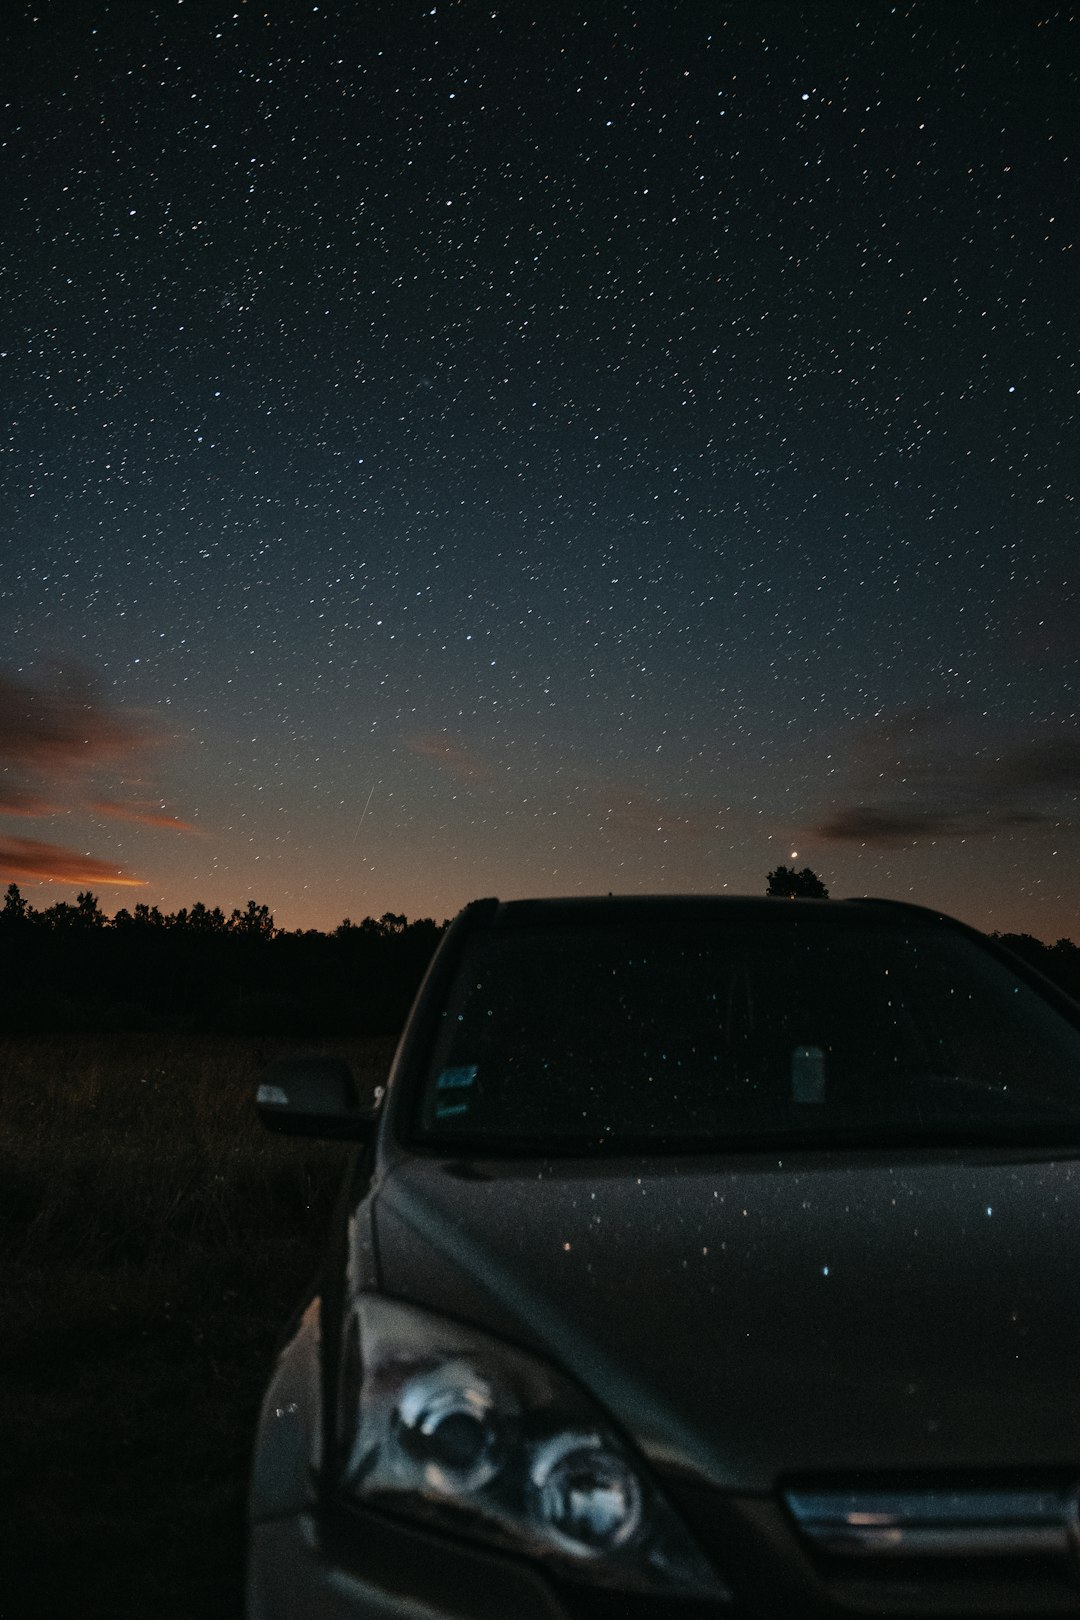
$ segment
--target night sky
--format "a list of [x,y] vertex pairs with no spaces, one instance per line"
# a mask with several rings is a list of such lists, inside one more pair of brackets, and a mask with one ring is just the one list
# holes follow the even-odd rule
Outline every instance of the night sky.
[[478,895],[762,890],[776,864],[812,865],[835,895],[873,893],[942,907],[981,927],[1080,939],[1080,552],[1078,544],[1080,14],[1072,4],[1005,3],[453,4],[200,0],[27,6],[8,0],[0,24],[3,563],[0,575],[0,877],[41,907],[91,887],[104,906],[268,903],[280,927],[322,927],[390,910],[440,919]]

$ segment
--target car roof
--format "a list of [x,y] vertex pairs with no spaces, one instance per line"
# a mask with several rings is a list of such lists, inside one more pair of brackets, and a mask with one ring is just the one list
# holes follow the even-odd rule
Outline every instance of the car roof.
[[787,897],[702,894],[680,895],[613,895],[479,900],[464,909],[474,925],[503,931],[521,928],[611,925],[653,927],[659,929],[739,922],[752,926],[785,914],[787,920],[815,918],[815,926],[842,927],[871,920],[885,926],[944,925],[966,933],[976,932],[945,914],[906,902],[868,897],[841,899],[798,898],[794,913]]

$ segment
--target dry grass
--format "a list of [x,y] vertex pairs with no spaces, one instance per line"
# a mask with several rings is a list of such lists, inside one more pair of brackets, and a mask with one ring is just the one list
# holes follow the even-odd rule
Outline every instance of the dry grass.
[[[257,1407],[278,1337],[318,1264],[347,1151],[340,1146],[273,1137],[258,1127],[252,1101],[261,1060],[288,1048],[285,1042],[131,1035],[34,1037],[0,1041],[0,1433],[0,1492],[5,1514],[0,1549],[0,1620],[54,1620],[60,1613],[95,1620],[237,1620],[241,1607],[242,1504]],[[352,1061],[363,1091],[384,1079],[393,1042],[352,1040],[322,1047]]]

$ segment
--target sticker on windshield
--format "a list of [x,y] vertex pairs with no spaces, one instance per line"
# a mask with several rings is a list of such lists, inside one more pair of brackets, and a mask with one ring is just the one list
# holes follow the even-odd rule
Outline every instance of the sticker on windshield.
[[442,1070],[436,1079],[436,1088],[439,1095],[436,1100],[435,1116],[438,1120],[466,1114],[475,1095],[474,1089],[478,1072],[478,1064],[447,1067]]
[[439,1075],[436,1082],[437,1090],[453,1090],[471,1087],[476,1081],[478,1070],[478,1064],[444,1068]]

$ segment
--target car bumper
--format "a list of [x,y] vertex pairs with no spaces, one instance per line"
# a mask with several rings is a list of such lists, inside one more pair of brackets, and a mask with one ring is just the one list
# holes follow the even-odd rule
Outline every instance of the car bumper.
[[302,1615],[308,1620],[409,1620],[419,1614],[430,1620],[430,1613],[379,1589],[371,1582],[331,1566],[320,1552],[313,1516],[304,1514],[254,1526],[250,1535],[247,1598],[248,1620],[289,1620]]
[[343,1529],[328,1531],[311,1512],[253,1526],[250,1539],[247,1596],[247,1620],[392,1620],[568,1620],[568,1611],[540,1578],[528,1569],[486,1554],[479,1548],[460,1548],[418,1531],[360,1515]]

